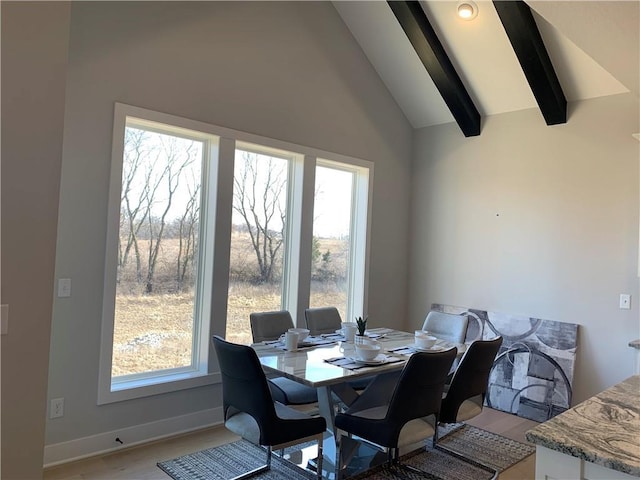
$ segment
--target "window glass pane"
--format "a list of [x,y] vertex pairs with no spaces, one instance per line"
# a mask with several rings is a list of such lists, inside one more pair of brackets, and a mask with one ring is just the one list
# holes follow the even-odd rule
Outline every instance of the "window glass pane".
[[193,366],[195,286],[197,277],[200,216],[201,172],[204,148],[203,142],[128,125],[125,131],[117,276],[113,346],[112,377]]
[[262,153],[257,149],[237,149],[235,155],[232,229],[226,338],[233,342],[248,344],[252,341],[249,316],[252,312],[280,310],[282,306],[284,261],[286,245],[288,176],[289,160]]
[[318,165],[316,169],[312,256],[312,275],[310,301],[310,307],[335,306],[340,312],[341,316],[345,322],[348,310],[350,261],[350,248],[353,189],[355,173],[349,171]]

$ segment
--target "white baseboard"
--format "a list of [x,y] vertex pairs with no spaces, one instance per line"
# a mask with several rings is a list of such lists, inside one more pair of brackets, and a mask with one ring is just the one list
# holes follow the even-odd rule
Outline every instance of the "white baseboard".
[[[223,407],[219,407],[189,414],[107,432],[45,446],[43,464],[45,468],[97,455],[108,453],[133,446],[142,444],[168,437],[220,424],[223,420]],[[115,441],[117,437],[124,443],[121,444]]]

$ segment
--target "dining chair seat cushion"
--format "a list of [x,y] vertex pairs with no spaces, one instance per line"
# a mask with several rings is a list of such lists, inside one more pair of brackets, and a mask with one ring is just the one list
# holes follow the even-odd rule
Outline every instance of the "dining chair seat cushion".
[[482,406],[481,404],[482,400],[481,396],[478,400],[477,396],[476,398],[463,401],[458,410],[458,413],[456,417],[456,422],[462,422],[470,419],[478,415],[482,412]]
[[[426,438],[431,437],[435,432],[433,425],[434,421],[428,422],[429,417],[411,420],[402,427],[398,438],[397,447],[401,448],[405,446],[415,444],[422,441]],[[378,443],[375,439],[375,430],[384,430],[380,425],[373,422],[368,423],[360,422],[360,425],[356,425],[357,422],[353,422],[349,425],[351,433],[358,437],[361,436],[358,431],[362,432],[362,438],[364,438],[374,443]],[[388,411],[388,405],[386,405],[358,411],[357,415],[360,419],[377,420],[383,421]],[[379,431],[380,445],[384,446],[387,441],[381,439],[386,438],[385,431]]]
[[[245,439],[259,446],[260,433],[258,424],[252,416],[244,412],[237,412],[225,421],[225,427]],[[277,402],[274,402],[276,414],[280,419],[287,420],[291,420],[310,419],[309,415],[286,406]],[[291,423],[286,429],[296,428],[296,423]],[[291,432],[286,437],[292,437]],[[294,433],[293,437],[297,437]]]
[[368,376],[370,377],[366,377],[350,381],[348,383],[351,387],[352,388],[356,390],[363,390],[368,387],[368,386],[373,380],[373,376]]
[[274,400],[287,405],[302,405],[317,402],[317,390],[285,377],[277,377],[269,379],[269,386]]

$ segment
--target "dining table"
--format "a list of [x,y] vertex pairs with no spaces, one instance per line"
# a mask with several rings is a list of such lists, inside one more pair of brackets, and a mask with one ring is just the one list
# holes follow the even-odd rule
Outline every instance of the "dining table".
[[[362,338],[356,337],[355,342],[347,342],[339,330],[334,333],[307,337],[292,351],[285,349],[284,339],[254,343],[252,347],[256,352],[260,362],[267,374],[276,374],[317,389],[319,414],[326,419],[327,427],[327,436],[324,443],[325,457],[324,465],[327,469],[327,478],[333,478],[335,473],[330,470],[336,466],[336,455],[340,453],[338,446],[340,440],[335,431],[335,416],[339,408],[346,408],[358,397],[358,392],[351,385],[352,381],[377,375],[400,371],[413,353],[426,350],[416,346],[414,333],[383,327],[367,330]],[[366,362],[357,358],[355,348],[357,342],[375,342],[381,346],[380,354],[372,361]],[[425,351],[436,352],[456,347],[458,358],[466,351],[467,344],[456,344],[437,338],[435,344]]]

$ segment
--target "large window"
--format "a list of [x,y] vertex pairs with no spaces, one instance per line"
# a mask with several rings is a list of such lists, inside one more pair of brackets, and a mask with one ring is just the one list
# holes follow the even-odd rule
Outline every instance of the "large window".
[[120,225],[118,239],[118,257],[115,306],[112,375],[114,379],[136,374],[193,367],[196,362],[194,355],[194,318],[197,322],[196,297],[196,281],[199,261],[201,194],[202,186],[201,176],[206,142],[177,135],[170,130],[160,127],[152,129],[129,118],[125,131],[122,179]]
[[143,109],[117,104],[114,122],[112,168],[110,188],[98,403],[106,403],[217,382],[216,360],[208,342],[212,333],[223,334],[232,342],[251,343],[249,313],[259,311],[288,309],[297,323],[304,324],[303,312],[307,306],[336,305],[346,319],[365,311],[367,233],[371,164],[366,162]]
[[293,154],[282,153],[278,155],[260,146],[238,144],[235,153],[233,196],[233,208],[226,335],[227,340],[240,343],[251,343],[252,338],[249,321],[249,313],[260,311],[281,310],[283,306],[284,261],[286,257],[288,216],[287,212],[290,163]]
[[365,247],[358,242],[365,236],[357,233],[364,227],[364,223],[356,221],[359,217],[366,216],[366,208],[362,211],[362,204],[366,205],[367,178],[366,169],[358,168],[354,166],[319,160],[316,167],[313,227],[312,262],[310,296],[310,307],[336,306],[344,321],[353,320],[357,307],[352,300],[359,299],[357,286],[364,273],[357,268],[361,264],[359,254]]

